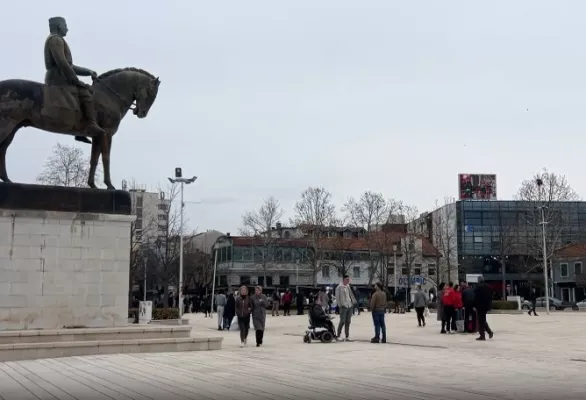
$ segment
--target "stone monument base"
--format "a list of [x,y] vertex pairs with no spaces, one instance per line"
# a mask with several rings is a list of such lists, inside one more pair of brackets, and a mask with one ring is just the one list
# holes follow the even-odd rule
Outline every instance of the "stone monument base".
[[130,196],[127,192],[12,184],[0,184],[0,330],[57,329],[76,327],[109,327],[126,326],[128,322],[128,303],[131,223],[135,220],[130,214]]

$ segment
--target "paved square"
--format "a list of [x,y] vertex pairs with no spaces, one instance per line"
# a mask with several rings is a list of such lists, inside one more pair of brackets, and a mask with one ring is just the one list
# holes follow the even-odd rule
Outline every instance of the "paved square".
[[[238,332],[217,332],[215,321],[196,314],[189,317],[195,328],[193,335],[221,335],[225,337],[222,351],[208,352],[92,356],[0,363],[0,399],[225,399],[399,399],[470,400],[507,399],[586,399],[586,348],[584,338],[586,330],[586,313],[559,312],[534,318],[526,315],[489,315],[489,321],[495,332],[495,339],[485,342],[476,342],[473,335],[441,335],[434,314],[426,328],[417,328],[414,313],[402,315],[386,315],[389,344],[370,344],[372,325],[369,313],[354,317],[350,332],[355,342],[324,344],[319,343],[303,344],[302,334],[307,325],[307,316],[268,317],[264,348],[239,348]],[[248,341],[254,341],[253,331]]]

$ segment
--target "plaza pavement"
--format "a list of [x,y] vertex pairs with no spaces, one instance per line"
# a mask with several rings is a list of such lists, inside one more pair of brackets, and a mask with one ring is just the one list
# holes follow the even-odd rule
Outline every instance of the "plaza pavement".
[[[560,313],[535,317],[525,315],[489,315],[489,321],[495,332],[494,340],[478,343],[473,335],[441,335],[434,315],[426,328],[417,328],[414,313],[399,315],[387,314],[388,344],[370,344],[369,339],[373,336],[371,318],[369,313],[354,317],[351,327],[352,342],[325,344],[315,342],[308,344],[302,343],[302,334],[307,325],[307,316],[275,317],[268,316],[264,347],[239,348],[238,332],[218,332],[215,319],[204,318],[201,314],[188,316],[194,326],[193,335],[220,335],[224,337],[223,350],[212,352],[106,355],[0,363],[0,400],[23,399],[268,399],[366,399],[475,400],[550,399],[554,396],[565,400],[586,398],[586,348],[585,343],[586,313]],[[254,342],[254,331],[248,341]]]

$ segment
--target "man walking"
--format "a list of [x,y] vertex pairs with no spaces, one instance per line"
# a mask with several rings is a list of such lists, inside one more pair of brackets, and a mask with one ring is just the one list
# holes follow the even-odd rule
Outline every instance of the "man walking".
[[277,289],[273,292],[272,299],[272,316],[279,316],[279,315],[280,299],[281,301],[279,290]]
[[536,312],[536,308],[537,294],[535,288],[532,288],[532,289],[531,293],[529,297],[529,301],[531,302],[531,308],[528,313],[528,315],[531,315],[533,313],[534,316],[538,316],[538,314]]
[[371,339],[371,343],[386,343],[386,335],[385,312],[387,304],[386,301],[386,295],[383,289],[383,283],[377,282],[375,286],[375,292],[371,295],[370,304],[375,332],[375,336]]
[[341,336],[342,328],[344,328],[345,334],[345,340],[349,341],[349,330],[354,306],[357,302],[350,286],[350,277],[347,275],[343,275],[343,281],[336,287],[335,294],[339,311],[339,315],[340,319],[337,332],[337,339],[342,341]]
[[414,307],[417,315],[418,327],[425,327],[426,325],[424,313],[425,313],[425,309],[428,305],[428,301],[426,295],[422,290],[421,285],[417,285],[417,290],[414,296]]
[[217,294],[215,299],[218,322],[218,330],[223,330],[224,316],[224,308],[226,304],[227,300],[225,295],[223,291],[221,290],[218,295]]
[[474,333],[476,330],[476,314],[474,310],[474,292],[472,288],[468,286],[466,282],[462,282],[462,301],[464,308],[464,318],[465,324],[464,328],[466,333]]
[[484,277],[478,277],[478,285],[474,289],[474,302],[477,314],[479,337],[475,340],[482,341],[486,341],[485,332],[489,333],[489,338],[492,339],[494,335],[487,322],[487,313],[491,310],[492,302],[492,293],[490,288],[484,281]]

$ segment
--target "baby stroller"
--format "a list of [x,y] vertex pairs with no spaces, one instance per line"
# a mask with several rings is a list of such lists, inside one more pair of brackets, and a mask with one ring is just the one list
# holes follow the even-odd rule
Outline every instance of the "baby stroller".
[[336,338],[336,334],[332,318],[325,314],[322,307],[318,304],[313,304],[309,314],[309,326],[304,335],[303,342],[309,344],[313,340],[319,340],[324,343],[331,343]]

